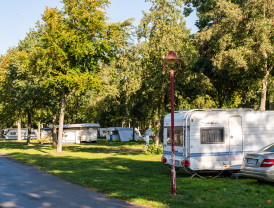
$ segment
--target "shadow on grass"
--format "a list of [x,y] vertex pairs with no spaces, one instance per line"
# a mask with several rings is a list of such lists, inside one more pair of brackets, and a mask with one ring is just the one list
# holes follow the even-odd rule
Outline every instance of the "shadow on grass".
[[51,145],[43,145],[36,143],[38,142],[32,143],[31,142],[28,146],[25,141],[18,142],[13,140],[12,141],[8,140],[0,140],[0,149],[5,149],[22,150],[27,150],[31,149],[45,153],[48,153],[47,149],[48,150],[52,150],[53,149]]
[[[144,154],[143,149],[140,145],[144,144],[144,142],[115,142],[111,144],[109,142],[101,141],[97,143],[92,143],[70,144],[64,144],[63,146],[63,150],[71,152],[94,153],[105,153],[103,154],[112,153],[117,153],[117,155],[139,155]],[[19,142],[12,140],[2,140],[0,143],[0,149],[4,149],[23,150],[31,149],[45,153],[48,153],[48,150],[55,150],[56,148],[49,144],[42,145],[36,142],[32,143],[31,142],[28,146],[25,141]],[[138,148],[136,148],[137,144]],[[135,148],[131,148],[131,147],[135,147]]]
[[[89,148],[77,148],[65,149],[66,155],[51,156],[51,155],[29,154],[25,152],[13,152],[8,155],[24,162],[30,162],[41,169],[60,176],[70,181],[98,191],[120,199],[126,200],[155,207],[249,207],[256,207],[260,206],[267,207],[272,207],[273,203],[271,199],[274,192],[273,186],[257,184],[255,180],[246,179],[244,180],[234,180],[223,178],[219,178],[210,180],[198,178],[191,178],[181,170],[177,172],[177,196],[171,195],[171,177],[170,168],[164,165],[159,161],[152,161],[149,156],[144,155],[142,152],[132,151],[118,152],[113,152],[109,151],[102,155],[96,154],[101,152],[95,152],[105,148]],[[46,146],[34,145],[25,147],[19,143],[13,144],[1,142],[0,148],[10,146],[18,149],[25,148],[40,151],[52,150],[51,146]],[[89,158],[84,158],[78,155],[78,154],[95,153]]]
[[71,152],[75,152],[75,153],[79,152],[84,153],[97,153],[110,154],[114,154],[114,152],[117,156],[120,155],[142,155],[144,154],[143,149],[131,149],[127,148],[111,149],[107,148],[109,149],[98,147],[83,147],[85,148],[79,147],[64,147],[63,149],[66,151]]

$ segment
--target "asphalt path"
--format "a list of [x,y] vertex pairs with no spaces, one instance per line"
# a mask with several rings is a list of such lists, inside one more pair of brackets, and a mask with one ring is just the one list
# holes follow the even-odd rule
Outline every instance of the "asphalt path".
[[141,208],[141,206],[131,204],[111,198],[108,198],[106,195],[97,193],[86,188],[69,182],[58,177],[44,172],[18,162],[6,156],[0,154],[0,208],[75,208]]

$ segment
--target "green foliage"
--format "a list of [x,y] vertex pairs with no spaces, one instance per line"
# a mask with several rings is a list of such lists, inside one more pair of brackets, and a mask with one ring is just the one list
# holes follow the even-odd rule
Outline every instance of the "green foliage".
[[[109,23],[105,9],[111,1],[105,0],[63,0],[64,6],[62,10],[46,8],[42,16],[42,20],[35,29],[31,30],[18,46],[9,50],[7,54],[0,59],[0,122],[4,128],[13,126],[16,120],[21,116],[23,127],[27,122],[27,114],[31,114],[31,121],[51,124],[53,115],[59,115],[61,111],[61,98],[64,93],[66,98],[65,123],[99,122],[102,127],[137,125],[143,130],[151,125],[159,139],[162,118],[170,111],[170,74],[163,69],[161,59],[167,55],[169,51],[175,51],[177,56],[182,59],[182,67],[174,76],[175,110],[210,108],[228,108],[249,107],[255,109],[274,109],[273,32],[273,5],[270,0],[212,0],[208,1],[198,0],[150,0],[152,6],[149,12],[144,12],[138,28],[133,33],[132,19],[117,23]],[[186,28],[185,21],[182,12],[182,3],[185,3],[185,14],[189,14],[196,9],[199,18],[197,25],[201,31],[194,36],[190,36],[190,30]],[[132,40],[135,35],[138,39],[138,44]]]
[[33,125],[31,121],[35,116],[36,111],[41,108],[41,102],[40,102],[45,94],[45,89],[39,85],[40,77],[35,76],[34,69],[31,63],[33,50],[39,45],[38,32],[31,30],[27,35],[25,39],[19,42],[18,47],[10,50],[9,49],[8,53],[2,60],[5,77],[3,78],[2,87],[2,101],[5,107],[3,110],[3,115],[8,114],[7,119],[11,119],[11,126],[21,116],[24,123],[25,120],[26,122],[25,115],[29,114],[28,121],[28,125]]
[[145,146],[144,149],[145,153],[149,155],[162,155],[163,153],[163,147],[162,145],[158,145],[158,148],[154,143],[152,144],[148,145],[150,146]]
[[[143,115],[149,116],[149,120],[152,120],[156,122],[158,136],[157,134],[156,139],[157,140],[159,136],[160,122],[163,117],[170,108],[170,81],[169,74],[164,70],[161,62],[161,58],[166,57],[169,51],[175,51],[177,56],[183,60],[182,69],[175,73],[175,91],[179,89],[182,93],[181,85],[187,80],[185,73],[196,59],[196,55],[195,48],[191,41],[190,32],[186,27],[184,19],[180,8],[181,4],[180,1],[160,0],[151,0],[152,6],[149,12],[143,12],[144,15],[138,27],[137,34],[139,41],[137,47],[141,65],[143,70],[142,73],[142,84],[140,89],[137,93],[138,97],[142,96]],[[180,102],[182,103],[186,98],[176,94],[175,102],[176,110],[180,107],[176,104]]]
[[[196,34],[195,39],[201,55],[203,59],[210,59],[212,66],[212,71],[208,74],[205,73],[209,78],[214,87],[214,91],[213,97],[216,101],[219,107],[245,106],[248,103],[239,102],[239,99],[235,103],[229,101],[234,100],[236,94],[241,100],[245,101],[249,99],[247,95],[250,91],[254,92],[258,89],[258,85],[262,85],[261,92],[261,98],[260,109],[265,110],[267,87],[267,83],[270,77],[269,76],[273,69],[273,45],[272,30],[273,4],[269,1],[259,0],[237,1],[215,0],[208,3],[215,6],[213,8],[206,3],[199,1],[191,1],[199,10],[203,17],[207,19],[207,26],[203,26],[201,32]],[[204,11],[201,9],[207,7]]]

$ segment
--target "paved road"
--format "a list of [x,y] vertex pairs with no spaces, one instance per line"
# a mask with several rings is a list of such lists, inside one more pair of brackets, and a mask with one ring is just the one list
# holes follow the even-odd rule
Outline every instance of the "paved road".
[[26,165],[19,163],[12,159],[0,154],[0,208],[67,208],[132,208],[139,208],[143,206],[132,205],[124,202],[109,198],[105,195],[94,192],[78,185],[73,184],[56,176],[54,176]]

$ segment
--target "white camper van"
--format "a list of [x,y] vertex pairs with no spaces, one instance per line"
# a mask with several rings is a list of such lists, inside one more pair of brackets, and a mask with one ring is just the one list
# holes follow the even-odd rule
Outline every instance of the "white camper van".
[[[242,163],[244,153],[248,152],[255,151],[269,144],[274,142],[274,111],[256,111],[249,109],[209,109],[205,110],[199,110],[179,111],[174,113],[174,124],[175,162],[176,168],[185,168],[192,171],[207,170],[239,170]],[[172,154],[171,149],[171,113],[164,118],[164,132],[163,147],[164,153],[162,157],[162,162],[169,165],[172,164],[171,158]]]

